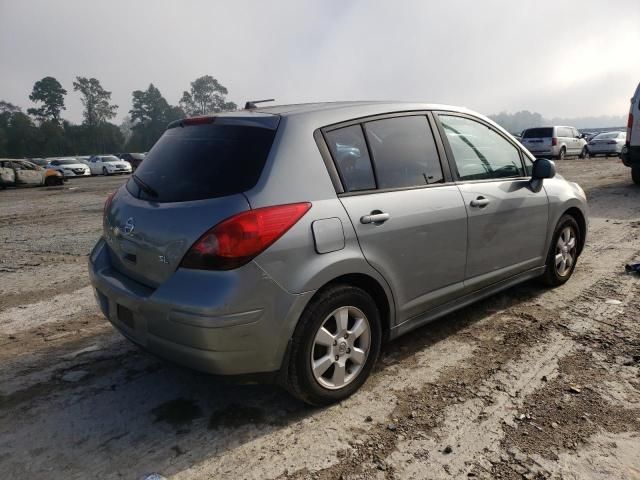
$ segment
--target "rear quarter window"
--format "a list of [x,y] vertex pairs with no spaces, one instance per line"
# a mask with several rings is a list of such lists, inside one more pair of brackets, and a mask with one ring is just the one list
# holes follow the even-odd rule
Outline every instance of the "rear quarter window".
[[329,149],[339,171],[345,190],[349,192],[373,189],[377,188],[370,159],[363,131],[361,125],[354,125],[333,130],[326,133],[326,138]]
[[133,179],[128,180],[127,189],[135,196],[161,202],[177,202],[199,200],[226,196],[244,192],[255,186],[261,174],[276,133],[275,129],[242,125],[214,124],[179,126],[168,129],[148,153],[134,174],[158,195],[142,191]]

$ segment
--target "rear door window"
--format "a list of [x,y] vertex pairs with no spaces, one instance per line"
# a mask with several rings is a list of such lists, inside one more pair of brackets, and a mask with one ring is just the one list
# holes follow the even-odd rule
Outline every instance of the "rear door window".
[[426,116],[402,116],[367,122],[364,126],[374,163],[379,189],[412,187],[444,182],[444,178],[434,139]]
[[246,191],[255,186],[261,174],[276,133],[275,129],[255,126],[211,123],[199,125],[179,126],[168,129],[149,152],[136,171],[136,179],[132,178],[127,182],[127,189],[135,196],[159,202],[180,202],[206,199],[231,195]]
[[519,150],[502,136],[486,125],[468,118],[448,115],[438,115],[450,147],[452,151],[460,180],[478,180],[514,177],[521,177],[525,175]]
[[375,189],[376,185],[372,167],[362,127],[358,124],[330,131],[325,134],[329,149],[338,169],[344,187],[347,192]]

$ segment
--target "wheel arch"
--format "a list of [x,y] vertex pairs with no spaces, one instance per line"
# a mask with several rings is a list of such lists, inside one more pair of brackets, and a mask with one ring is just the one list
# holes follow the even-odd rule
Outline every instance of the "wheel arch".
[[578,246],[578,256],[582,251],[586,241],[586,236],[587,226],[585,217],[582,211],[578,208],[574,206],[566,210],[562,215],[568,215],[574,218],[578,224],[580,231],[580,242]]
[[383,333],[383,342],[388,339],[392,323],[394,303],[393,300],[379,281],[371,276],[364,273],[349,273],[334,278],[326,283],[314,293],[308,303],[313,302],[315,298],[327,289],[337,285],[347,285],[360,288],[369,294],[375,302],[380,314],[381,325]]

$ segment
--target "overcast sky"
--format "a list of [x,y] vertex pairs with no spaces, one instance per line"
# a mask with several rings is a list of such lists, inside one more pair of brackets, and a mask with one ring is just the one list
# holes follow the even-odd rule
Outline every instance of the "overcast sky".
[[466,106],[486,114],[525,109],[540,112],[547,118],[627,114],[630,97],[640,79],[640,0],[589,1],[585,0],[530,0],[367,1],[363,0],[175,1],[0,0],[0,98],[25,108],[31,106],[28,96],[36,79],[54,75],[68,91],[64,117],[79,123],[83,109],[71,83],[76,75],[98,78],[119,106],[117,122],[130,110],[131,92],[154,83],[171,104],[175,104],[194,78],[211,74],[229,89],[229,99],[241,105],[248,99],[274,98],[280,103],[364,99],[386,99],[435,102]]

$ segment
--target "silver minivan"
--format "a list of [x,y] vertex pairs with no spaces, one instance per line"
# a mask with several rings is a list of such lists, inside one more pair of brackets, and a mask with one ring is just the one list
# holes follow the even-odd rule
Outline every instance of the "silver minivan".
[[576,128],[567,126],[553,126],[549,127],[538,127],[527,129],[522,132],[522,137],[521,142],[535,157],[543,157],[554,158],[562,160],[567,156],[578,156],[582,158],[588,157],[589,151],[587,146],[587,142],[584,137]]
[[89,273],[101,311],[126,338],[157,355],[206,372],[276,381],[309,404],[322,405],[347,397],[364,383],[378,357],[382,343],[482,298],[526,280],[540,278],[553,287],[569,280],[587,235],[587,205],[583,189],[555,174],[553,161],[535,158],[504,130],[485,117],[460,108],[439,105],[374,102],[352,102],[269,107],[186,119],[172,123],[128,182],[107,199],[104,209],[104,233],[90,254]]

